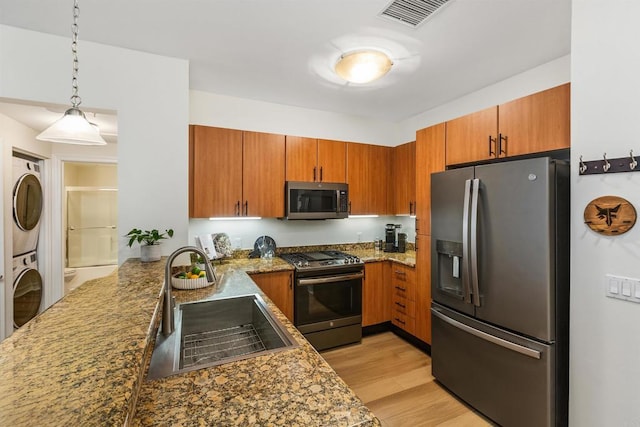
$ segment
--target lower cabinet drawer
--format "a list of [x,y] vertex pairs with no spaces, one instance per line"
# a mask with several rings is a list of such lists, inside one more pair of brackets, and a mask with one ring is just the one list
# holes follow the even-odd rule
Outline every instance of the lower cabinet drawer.
[[415,301],[409,300],[394,294],[393,297],[393,301],[392,310],[394,313],[397,312],[409,317],[415,318]]
[[400,328],[413,335],[415,335],[415,318],[408,316],[397,311],[392,311],[392,324]]

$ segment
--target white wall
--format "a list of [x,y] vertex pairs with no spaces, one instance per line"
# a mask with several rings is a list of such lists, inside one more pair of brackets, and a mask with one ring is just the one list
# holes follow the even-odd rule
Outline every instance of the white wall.
[[[79,42],[80,75],[79,84],[83,104],[90,107],[116,110],[118,114],[118,142],[119,230],[128,230],[132,228],[174,228],[176,235],[162,246],[166,254],[187,242],[188,214],[188,132],[189,114],[188,61],[164,57],[82,41]],[[0,97],[67,105],[70,91],[70,39],[33,32],[7,26],[0,26]],[[120,263],[132,256],[139,256],[139,249],[128,250],[124,238],[118,254]]]
[[639,223],[623,236],[607,237],[593,233],[583,223],[583,209],[592,199],[605,195],[617,195],[629,200],[638,211],[640,207],[640,173],[579,176],[577,169],[580,154],[587,160],[600,159],[605,151],[609,158],[625,157],[631,148],[640,156],[640,84],[640,56],[638,52],[640,3],[625,0],[595,1],[574,0],[572,26],[572,262],[571,274],[570,421],[571,426],[640,426],[640,305],[604,297],[604,275],[608,273],[640,279],[640,227]]
[[[190,91],[190,123],[202,125],[308,137],[366,143],[389,146],[397,146],[397,123],[368,119],[356,116],[302,108],[239,98],[198,91]],[[403,142],[413,141],[415,136]]]

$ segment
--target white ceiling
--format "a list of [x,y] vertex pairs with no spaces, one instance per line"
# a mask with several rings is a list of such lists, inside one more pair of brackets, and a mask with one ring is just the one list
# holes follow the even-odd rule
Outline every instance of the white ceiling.
[[[276,103],[394,121],[402,120],[529,69],[568,54],[570,49],[571,0],[452,0],[416,29],[378,16],[390,0],[80,0],[80,44],[85,40],[190,60],[190,89]],[[0,23],[42,32],[70,37],[73,0],[0,0]],[[332,67],[340,53],[362,47],[378,47],[390,53],[395,65],[383,79],[367,85],[347,85],[333,74]]]

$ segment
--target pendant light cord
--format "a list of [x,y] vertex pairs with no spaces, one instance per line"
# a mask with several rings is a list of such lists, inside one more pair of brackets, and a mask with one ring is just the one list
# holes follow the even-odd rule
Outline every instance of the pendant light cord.
[[82,102],[81,98],[78,94],[78,73],[79,65],[77,52],[78,30],[78,23],[79,11],[78,0],[74,0],[73,14],[72,35],[72,44],[73,62],[72,85],[72,95],[70,98],[71,103],[73,108],[77,108]]

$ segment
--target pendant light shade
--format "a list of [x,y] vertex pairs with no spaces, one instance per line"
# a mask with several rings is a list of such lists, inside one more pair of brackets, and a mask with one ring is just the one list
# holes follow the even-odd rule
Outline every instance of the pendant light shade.
[[44,141],[81,145],[107,145],[106,141],[101,136],[97,127],[89,122],[82,111],[78,108],[72,107],[65,112],[63,117],[56,121],[52,125],[37,136],[36,139]]
[[81,99],[78,93],[78,75],[79,63],[77,54],[78,36],[78,23],[79,11],[78,0],[74,0],[72,34],[72,45],[73,63],[72,84],[71,107],[65,112],[63,117],[54,123],[35,138],[39,140],[58,143],[62,143],[82,145],[107,145],[106,141],[101,137],[98,127],[87,120],[84,114],[78,107],[81,103]]
[[335,70],[338,75],[345,80],[354,83],[367,83],[378,79],[385,75],[391,68],[393,64],[391,60],[385,53],[375,50],[362,50],[343,54],[336,63]]

